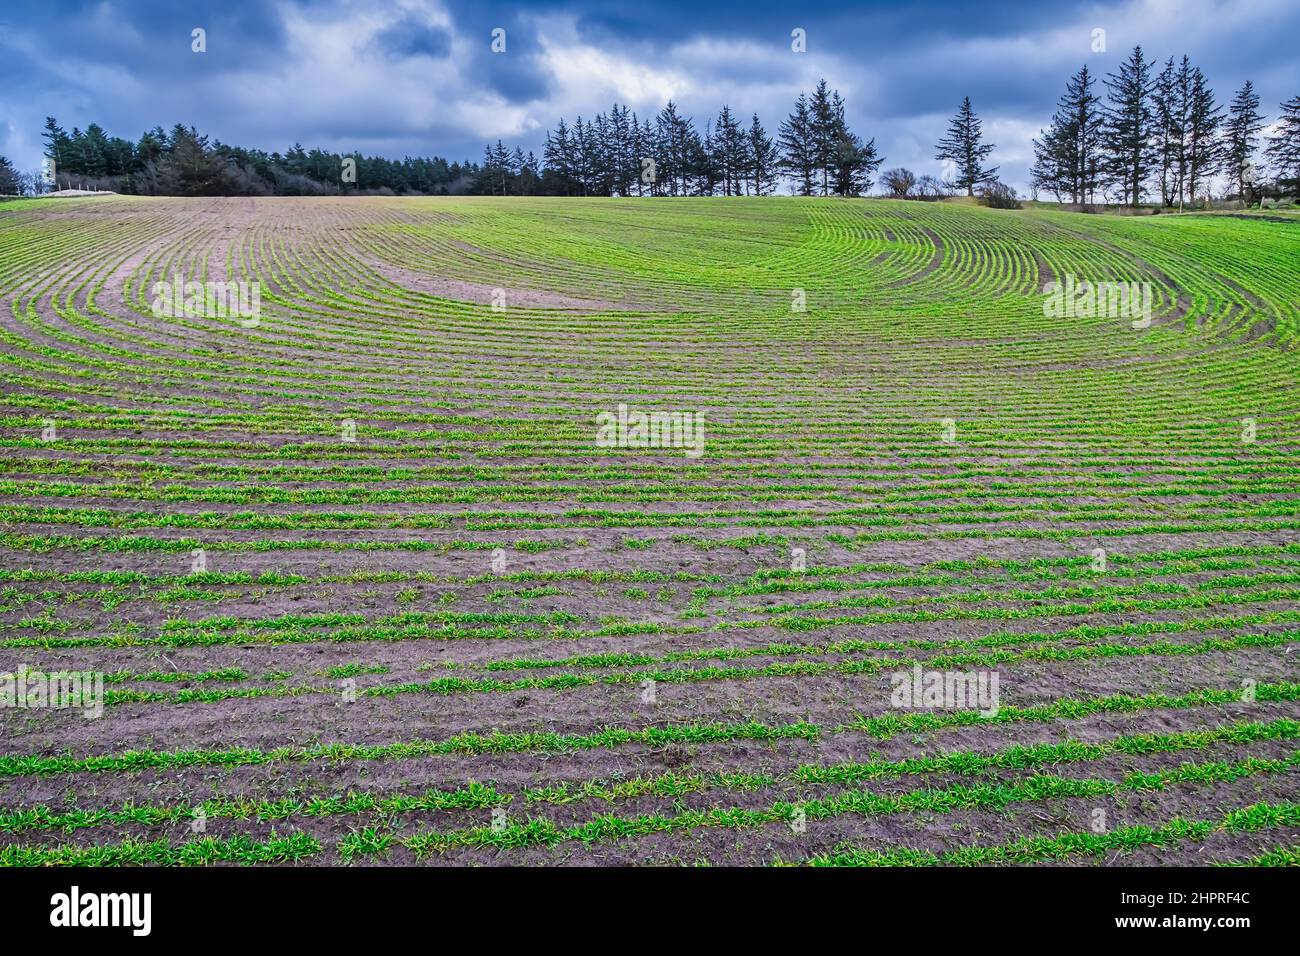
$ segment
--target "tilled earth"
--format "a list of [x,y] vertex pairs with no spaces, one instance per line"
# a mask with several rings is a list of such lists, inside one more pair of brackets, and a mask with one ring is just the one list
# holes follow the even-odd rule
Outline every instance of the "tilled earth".
[[[0,206],[0,448],[0,670],[29,682],[63,671],[101,676],[97,715],[8,696],[0,713],[0,863],[379,865],[987,864],[1144,865],[1246,863],[1300,849],[1300,517],[1297,513],[1296,262],[1278,275],[1285,225],[1246,218],[1148,223],[891,202],[703,201],[650,207],[615,201],[384,200],[149,200],[100,197]],[[1046,318],[1036,291],[1044,280],[1082,271],[1159,281],[1164,312],[1141,334],[1119,320]],[[155,316],[150,287],[175,275],[261,282],[263,310],[251,327],[225,315]],[[597,444],[595,415],[619,408],[703,414],[706,451]],[[947,689],[932,700],[899,700],[915,673]],[[1237,242],[1259,249],[1259,267],[1221,252]],[[790,312],[790,289],[807,291],[808,312]],[[961,694],[966,677],[993,697]]]

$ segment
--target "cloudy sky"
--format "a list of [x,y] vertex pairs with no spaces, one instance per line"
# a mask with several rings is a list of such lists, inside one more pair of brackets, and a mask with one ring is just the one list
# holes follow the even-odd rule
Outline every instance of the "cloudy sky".
[[[1126,0],[1118,2],[923,2],[783,3],[696,0],[500,3],[485,0],[195,0],[191,2],[6,0],[0,8],[0,151],[22,170],[39,166],[43,117],[53,114],[66,129],[98,121],[112,134],[135,140],[144,129],[183,122],[226,142],[280,151],[293,144],[390,156],[429,155],[479,159],[484,142],[498,140],[536,150],[558,117],[588,116],[617,100],[648,116],[671,98],[700,125],[725,102],[746,117],[756,110],[773,134],[795,96],[823,76],[847,98],[850,125],[881,148],[887,163],[938,174],[932,146],[963,95],[971,95],[1007,181],[1023,189],[1031,156],[1030,139],[1044,126],[1069,75],[1085,63],[1098,74],[1111,71],[1136,43],[1159,60],[1186,52],[1203,68],[1223,101],[1246,79],[1253,79],[1271,120],[1281,100],[1300,94],[1300,4],[1293,0]],[[193,53],[191,35],[196,26],[206,30],[207,53]],[[806,30],[806,53],[791,51],[791,30]],[[490,50],[495,28],[505,30],[505,52]],[[1095,51],[1097,31],[1104,31],[1105,51]]]

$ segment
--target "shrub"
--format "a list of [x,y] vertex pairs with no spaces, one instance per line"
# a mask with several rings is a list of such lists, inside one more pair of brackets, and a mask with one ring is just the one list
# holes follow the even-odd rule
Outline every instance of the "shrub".
[[1013,188],[995,179],[981,189],[979,198],[982,204],[992,208],[1011,209],[1019,209],[1023,207]]
[[935,177],[928,175],[923,175],[917,182],[913,193],[914,198],[932,201],[951,195],[951,189],[943,182]]
[[906,168],[895,168],[886,171],[881,177],[881,184],[892,198],[910,198],[917,183],[916,175]]

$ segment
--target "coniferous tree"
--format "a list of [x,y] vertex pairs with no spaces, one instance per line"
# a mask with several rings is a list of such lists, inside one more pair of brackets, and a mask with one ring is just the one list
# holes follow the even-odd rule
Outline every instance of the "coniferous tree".
[[611,196],[615,186],[615,153],[610,120],[602,113],[597,113],[589,128],[591,139],[591,164],[592,180],[591,191],[595,196]]
[[775,145],[760,122],[758,115],[754,112],[748,134],[748,153],[754,196],[769,196],[776,188],[777,167],[779,156]]
[[[680,171],[680,190],[682,195],[690,195],[692,179],[698,182],[700,172],[706,162],[702,140],[694,126],[692,118],[679,115],[677,123],[677,146],[678,154],[676,162]],[[699,192],[697,184],[696,192]]]
[[533,191],[535,178],[529,165],[528,160],[521,147],[516,146],[510,156],[510,171],[516,182],[516,194],[522,196],[531,195]]
[[491,195],[495,195],[500,179],[500,174],[496,167],[496,157],[494,149],[490,145],[485,147],[482,166],[481,181],[481,187]]
[[1068,193],[1071,202],[1078,204],[1091,201],[1100,183],[1102,168],[1101,146],[1104,122],[1097,97],[1093,91],[1094,80],[1085,66],[1068,81],[1066,92],[1058,102],[1058,110],[1053,116],[1051,126],[1034,141],[1035,161],[1031,175],[1036,186],[1050,190],[1059,197]]
[[815,168],[821,179],[821,196],[829,194],[839,143],[840,123],[837,118],[835,100],[830,93],[825,78],[818,81],[810,103]]
[[19,175],[17,171],[6,157],[0,155],[0,195],[17,195],[22,191]]
[[1110,103],[1105,115],[1106,129],[1106,144],[1111,174],[1121,186],[1124,202],[1135,207],[1139,205],[1154,157],[1153,134],[1154,119],[1150,101],[1153,85],[1149,66],[1139,45],[1116,72],[1107,77],[1105,83],[1110,93]]
[[721,153],[718,141],[713,132],[713,120],[708,120],[705,124],[705,129],[702,139],[702,148],[703,154],[696,172],[699,179],[698,189],[701,195],[714,196],[718,185],[723,179],[722,168],[725,158]]
[[1193,73],[1189,57],[1184,54],[1176,72],[1172,75],[1169,105],[1167,112],[1171,158],[1171,177],[1172,187],[1169,205],[1182,202],[1188,177],[1189,159],[1188,127],[1191,107]]
[[1280,105],[1281,112],[1274,136],[1270,136],[1266,149],[1266,154],[1277,171],[1279,185],[1284,189],[1293,189],[1300,188],[1300,96],[1296,96]]
[[[342,191],[341,172],[344,158],[356,162],[357,182],[347,184],[347,191],[390,191],[394,193],[446,194],[456,191],[503,189],[499,176],[489,183],[477,164],[448,163],[442,159],[388,159],[304,149],[299,142],[282,153],[253,150],[210,140],[192,127],[178,124],[168,131],[155,126],[135,142],[111,135],[95,122],[69,135],[50,117],[45,124],[47,151],[58,167],[60,185],[77,185],[145,195],[334,195]],[[520,167],[506,176],[507,191],[519,191],[528,178]]]
[[1102,142],[1104,118],[1100,108],[1100,101],[1093,91],[1095,81],[1085,65],[1067,84],[1067,91],[1062,105],[1068,109],[1071,119],[1070,128],[1073,138],[1070,154],[1073,162],[1072,174],[1074,185],[1072,191],[1076,196],[1075,202],[1090,202],[1095,200],[1095,193],[1101,184],[1102,164],[1101,146]]
[[575,194],[588,195],[591,184],[592,152],[589,130],[579,115],[574,124],[572,132],[574,161],[573,172],[575,187]]
[[657,175],[667,186],[668,193],[674,196],[686,193],[691,161],[690,136],[694,128],[679,114],[675,103],[671,99],[656,117],[655,136],[657,147]]
[[41,137],[46,140],[45,155],[55,161],[57,168],[61,168],[66,159],[70,159],[70,139],[62,127],[58,125],[54,117],[46,116],[45,129]]
[[543,159],[547,172],[553,175],[553,187],[558,194],[567,196],[572,194],[572,169],[573,159],[569,130],[563,118],[561,118],[554,132],[547,132],[543,153]]
[[1070,186],[1067,137],[1067,131],[1059,120],[1059,112],[1049,127],[1032,140],[1035,159],[1030,171],[1031,189],[1035,191],[1044,190],[1053,193],[1059,203],[1063,200],[1063,195],[1069,192]]
[[872,175],[885,159],[878,155],[873,139],[864,143],[857,135],[844,128],[839,134],[833,159],[834,185],[835,194],[844,197],[854,197],[870,190],[872,183]]
[[628,109],[616,103],[611,107],[608,123],[608,131],[610,139],[607,155],[611,192],[621,196],[629,195],[631,175],[630,135],[628,127],[629,119]]
[[641,157],[644,153],[643,135],[636,112],[632,112],[629,118],[628,127],[628,172],[629,196],[634,192],[638,196],[643,195],[644,184],[641,179]]
[[973,196],[975,187],[994,180],[998,167],[985,168],[984,162],[996,147],[992,144],[982,143],[981,122],[973,111],[969,97],[965,97],[958,112],[950,123],[947,133],[936,146],[936,159],[952,161],[958,171],[953,185],[966,188],[968,196]]
[[1228,165],[1228,173],[1236,185],[1237,195],[1244,199],[1249,183],[1247,173],[1259,134],[1264,126],[1264,116],[1259,112],[1260,100],[1251,83],[1249,79],[1236,94],[1230,106],[1226,126],[1225,160]]
[[1198,187],[1204,184],[1221,166],[1222,148],[1219,132],[1223,119],[1221,106],[1216,104],[1214,94],[1200,68],[1196,67],[1192,72],[1192,82],[1189,103],[1186,142],[1188,199],[1194,201],[1198,193]]
[[492,163],[497,176],[497,183],[500,189],[500,194],[504,196],[509,194],[509,186],[510,180],[515,171],[512,167],[510,153],[500,139],[493,150]]
[[817,150],[811,113],[806,95],[801,93],[796,100],[794,110],[780,126],[778,134],[782,168],[796,181],[800,196],[811,196],[813,192],[813,182],[817,161]]
[[85,174],[97,178],[115,173],[110,166],[108,138],[102,127],[92,121],[81,138],[81,166]]
[[1172,206],[1176,177],[1177,156],[1181,140],[1181,108],[1176,67],[1171,56],[1153,83],[1152,102],[1155,126],[1156,163],[1162,206]]
[[721,181],[723,196],[741,195],[741,179],[745,176],[746,163],[743,131],[731,111],[729,106],[724,104],[717,118],[713,135],[713,153],[716,158],[715,168]]
[[641,151],[638,157],[638,165],[639,171],[638,180],[644,190],[652,196],[659,194],[660,188],[657,167],[652,165],[655,161],[655,157],[661,152],[657,139],[656,131],[648,118],[643,121],[640,139]]
[[712,169],[713,161],[703,139],[692,126],[686,140],[686,149],[687,153],[686,166],[688,172],[686,194],[702,196],[712,195],[716,182],[716,172]]
[[[165,151],[166,135],[160,126],[143,134],[135,147],[135,163],[142,166],[159,160]],[[253,161],[261,165],[256,156],[249,156]]]
[[661,194],[676,195],[675,140],[675,131],[677,120],[675,104],[670,102],[655,115],[653,140],[654,146],[653,155],[656,191]]

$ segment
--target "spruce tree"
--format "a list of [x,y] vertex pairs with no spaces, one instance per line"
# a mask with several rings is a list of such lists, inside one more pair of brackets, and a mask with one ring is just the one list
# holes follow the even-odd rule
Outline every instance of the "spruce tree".
[[1154,119],[1150,101],[1153,85],[1148,64],[1139,45],[1120,66],[1117,72],[1108,76],[1105,82],[1110,94],[1110,105],[1106,112],[1106,144],[1112,176],[1122,187],[1124,199],[1131,207],[1139,205],[1150,167],[1154,163],[1153,134]]
[[1236,184],[1238,198],[1245,199],[1248,182],[1246,173],[1253,156],[1258,135],[1264,126],[1264,116],[1259,112],[1260,100],[1251,83],[1249,79],[1236,94],[1230,106],[1226,126],[1225,158],[1229,166],[1228,174]]
[[797,181],[800,196],[811,196],[813,192],[813,182],[817,152],[810,109],[806,95],[801,93],[796,100],[794,110],[779,127],[779,144],[782,168]]
[[1178,104],[1176,72],[1172,56],[1166,63],[1153,84],[1152,99],[1155,128],[1156,161],[1161,198],[1161,206],[1172,206],[1177,145],[1177,110]]
[[1221,166],[1223,152],[1219,132],[1223,119],[1221,106],[1216,104],[1214,93],[1198,66],[1192,73],[1192,83],[1189,104],[1186,142],[1188,199],[1195,201],[1198,191],[1198,187],[1208,181]]
[[981,122],[973,111],[969,97],[964,97],[962,104],[949,126],[947,134],[936,146],[936,159],[952,161],[956,166],[957,174],[954,185],[966,188],[968,196],[973,196],[975,187],[994,179],[998,167],[985,168],[983,163],[996,147],[992,144],[982,143]]
[[1059,101],[1050,128],[1034,141],[1035,162],[1031,175],[1036,186],[1049,189],[1059,197],[1067,192],[1075,204],[1089,202],[1099,185],[1103,166],[1101,151],[1104,121],[1093,87],[1095,82],[1085,66],[1068,81],[1066,92]]
[[821,195],[828,195],[831,187],[832,171],[838,146],[839,128],[837,121],[834,103],[825,78],[818,81],[809,105],[813,146],[813,158],[814,166],[821,179]]
[[1300,188],[1300,95],[1281,104],[1281,112],[1275,134],[1269,140],[1266,150],[1267,156],[1277,169],[1279,186],[1285,189],[1293,189]]
[[17,171],[6,157],[0,155],[0,195],[17,195],[22,191],[20,178]]
[[769,195],[775,189],[777,164],[779,157],[776,147],[760,121],[758,115],[754,112],[748,134],[748,155],[754,195],[759,196]]

